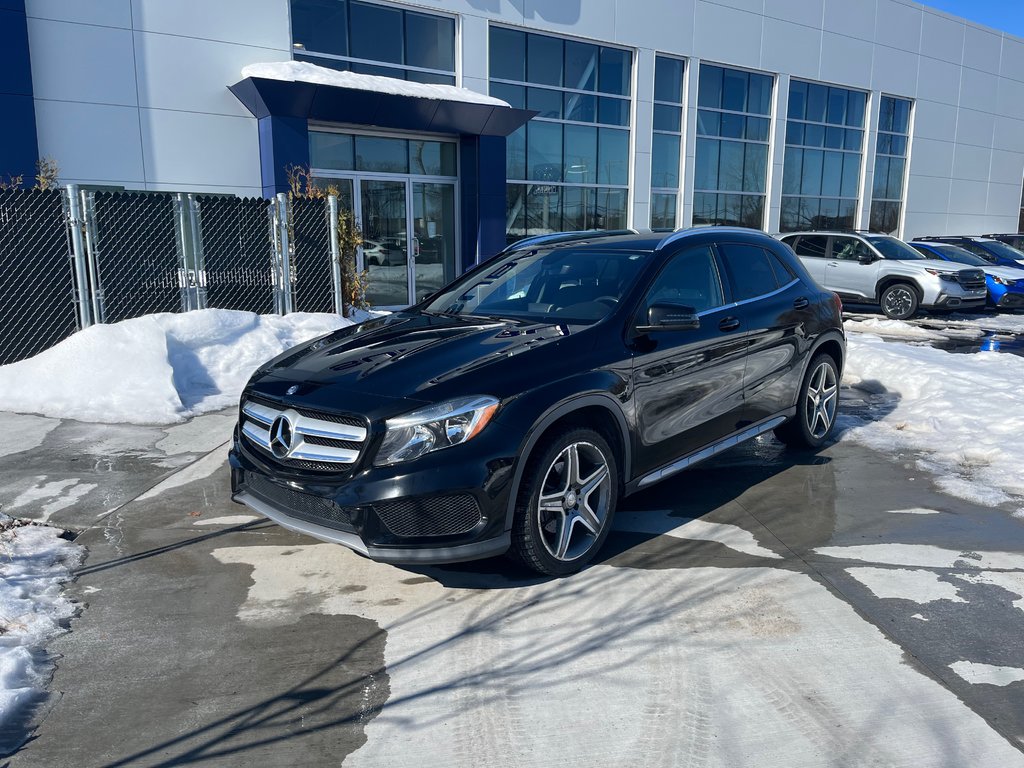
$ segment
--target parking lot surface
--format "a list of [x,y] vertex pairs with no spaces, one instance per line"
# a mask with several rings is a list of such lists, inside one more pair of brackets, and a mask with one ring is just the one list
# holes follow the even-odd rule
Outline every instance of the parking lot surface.
[[[791,453],[769,437],[744,445],[627,500],[598,562],[575,577],[543,580],[502,559],[440,567],[397,568],[278,528],[230,501],[226,451],[235,414],[228,410],[172,427],[99,425],[0,413],[0,426],[11,438],[0,451],[0,504],[5,512],[70,529],[88,556],[67,593],[82,609],[71,628],[46,649],[57,660],[49,696],[28,724],[32,738],[10,758],[9,766],[329,766],[632,765],[699,766],[773,765],[1024,766],[1024,520],[1014,514],[1019,502],[983,506],[944,494],[912,451],[876,451],[843,437],[818,454]],[[891,407],[892,394],[843,390],[847,425],[879,418]]]

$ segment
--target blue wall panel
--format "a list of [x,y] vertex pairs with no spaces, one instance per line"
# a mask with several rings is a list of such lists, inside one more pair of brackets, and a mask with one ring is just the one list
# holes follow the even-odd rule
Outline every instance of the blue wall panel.
[[0,177],[23,175],[27,181],[34,177],[38,153],[29,50],[24,0],[0,0],[0,70],[3,74],[0,78]]
[[269,198],[280,192],[285,192],[289,190],[287,168],[293,166],[308,168],[310,160],[309,154],[308,121],[304,118],[267,116],[260,118],[258,122],[259,130],[260,156],[263,196]]

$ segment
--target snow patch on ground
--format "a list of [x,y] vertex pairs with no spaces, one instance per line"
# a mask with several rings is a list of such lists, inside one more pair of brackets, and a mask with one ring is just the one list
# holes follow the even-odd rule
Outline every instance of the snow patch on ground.
[[863,567],[847,568],[847,573],[870,590],[879,599],[903,599],[923,604],[940,600],[963,603],[968,602],[960,597],[954,585],[940,580],[939,575],[928,570]]
[[26,360],[0,367],[0,410],[106,423],[165,424],[181,422],[196,415],[236,405],[242,388],[254,370],[262,363],[297,344],[353,323],[334,314],[296,313],[284,316],[211,309],[177,314],[167,313],[146,316],[112,324],[95,325]]
[[890,543],[846,546],[832,546],[815,548],[814,552],[831,558],[880,564],[932,568],[964,568],[977,569],[1024,570],[1024,553],[991,551],[980,552],[951,550],[931,545]]
[[10,414],[4,420],[3,428],[5,439],[0,445],[0,458],[22,452],[31,450],[42,444],[48,434],[60,424],[59,420],[30,415],[16,414]]
[[222,450],[217,450],[210,453],[160,482],[144,493],[137,497],[136,501],[142,501],[154,498],[169,490],[183,486],[212,475],[227,461],[226,445]]
[[912,449],[927,454],[921,468],[938,473],[937,483],[945,492],[987,505],[1000,504],[1024,496],[1024,443],[1018,438],[1024,431],[1024,358],[1004,354],[975,355],[955,354],[928,347],[889,343],[871,335],[851,335],[848,340],[848,354],[843,384],[871,392],[885,391],[891,395],[891,411],[871,420],[845,416],[843,439],[851,439],[890,454]]
[[[56,529],[42,526],[25,526],[0,530],[0,727],[19,715],[22,709],[39,699],[52,671],[52,663],[40,652],[51,639],[67,630],[61,625],[76,614],[76,607],[62,595],[62,583],[70,579],[73,569],[82,561],[83,549],[60,538]],[[11,519],[4,516],[4,522],[9,523]]]
[[1006,686],[1016,682],[1024,681],[1024,669],[971,662],[961,660],[948,665],[955,673],[968,682],[974,684],[986,684],[1000,686]]
[[941,511],[927,508],[907,508],[909,509],[889,510],[890,514],[903,514],[928,515],[941,514]]
[[942,333],[904,321],[876,318],[864,319],[846,319],[844,323],[845,330],[849,333],[868,333],[891,338],[900,338],[922,340],[940,340],[946,338]]
[[292,61],[247,64],[241,71],[242,78],[261,78],[295,82],[302,82],[395,95],[506,107],[510,107],[508,102],[464,88],[440,84],[423,84],[387,77],[340,71],[306,62]]
[[736,551],[755,557],[782,559],[782,556],[760,545],[751,533],[740,527],[728,524],[708,522],[704,520],[673,517],[669,511],[652,511],[650,512],[621,512],[616,515],[613,522],[613,529],[619,531],[667,535],[675,538],[716,542]]
[[239,525],[259,520],[260,518],[256,516],[246,515],[233,515],[207,519],[197,519],[192,524],[196,526],[232,526]]
[[35,485],[22,492],[10,504],[7,510],[13,510],[36,504],[36,502],[48,501],[40,506],[41,514],[32,518],[39,522],[48,522],[52,515],[56,512],[74,505],[79,500],[97,487],[95,483],[81,483],[79,478],[66,478],[47,482],[47,475],[35,476]]
[[958,574],[954,577],[971,584],[994,586],[1001,588],[1015,595],[1017,599],[1012,601],[1012,605],[1018,609],[1024,612],[1024,572],[1016,571],[990,571],[986,572]]

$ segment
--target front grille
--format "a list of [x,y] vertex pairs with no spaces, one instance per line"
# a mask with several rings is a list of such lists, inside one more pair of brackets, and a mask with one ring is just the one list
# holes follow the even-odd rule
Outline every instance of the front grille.
[[960,270],[957,274],[958,281],[964,288],[971,289],[977,289],[984,288],[986,284],[984,272],[980,270]]
[[368,434],[368,421],[357,416],[329,413],[272,401],[266,397],[247,397],[242,405],[240,417],[240,431],[247,444],[258,450],[264,457],[284,467],[322,472],[343,471],[352,468],[359,460]]
[[473,495],[463,494],[437,497],[413,498],[375,503],[373,508],[380,521],[392,534],[402,537],[441,536],[468,533],[479,523],[481,517],[478,503]]
[[354,532],[349,512],[330,499],[282,487],[269,480],[262,475],[246,471],[244,478],[244,484],[251,493],[284,512],[291,517],[349,532]]

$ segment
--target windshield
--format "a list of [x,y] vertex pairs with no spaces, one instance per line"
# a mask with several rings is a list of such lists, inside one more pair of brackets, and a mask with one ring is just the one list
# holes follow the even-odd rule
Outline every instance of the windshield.
[[594,323],[606,317],[630,288],[650,253],[567,249],[563,247],[547,250],[515,252],[494,263],[490,268],[463,279],[439,294],[423,307],[423,311],[449,315],[479,315],[554,322]]
[[1020,251],[1000,241],[992,240],[979,241],[983,247],[999,257],[1012,260],[1024,260],[1024,252]]
[[866,236],[865,239],[881,253],[885,259],[902,260],[922,260],[926,258],[904,242],[894,237],[886,236]]
[[927,247],[942,254],[947,260],[974,266],[992,266],[989,262],[982,258],[962,248],[952,245],[939,245],[929,244]]

